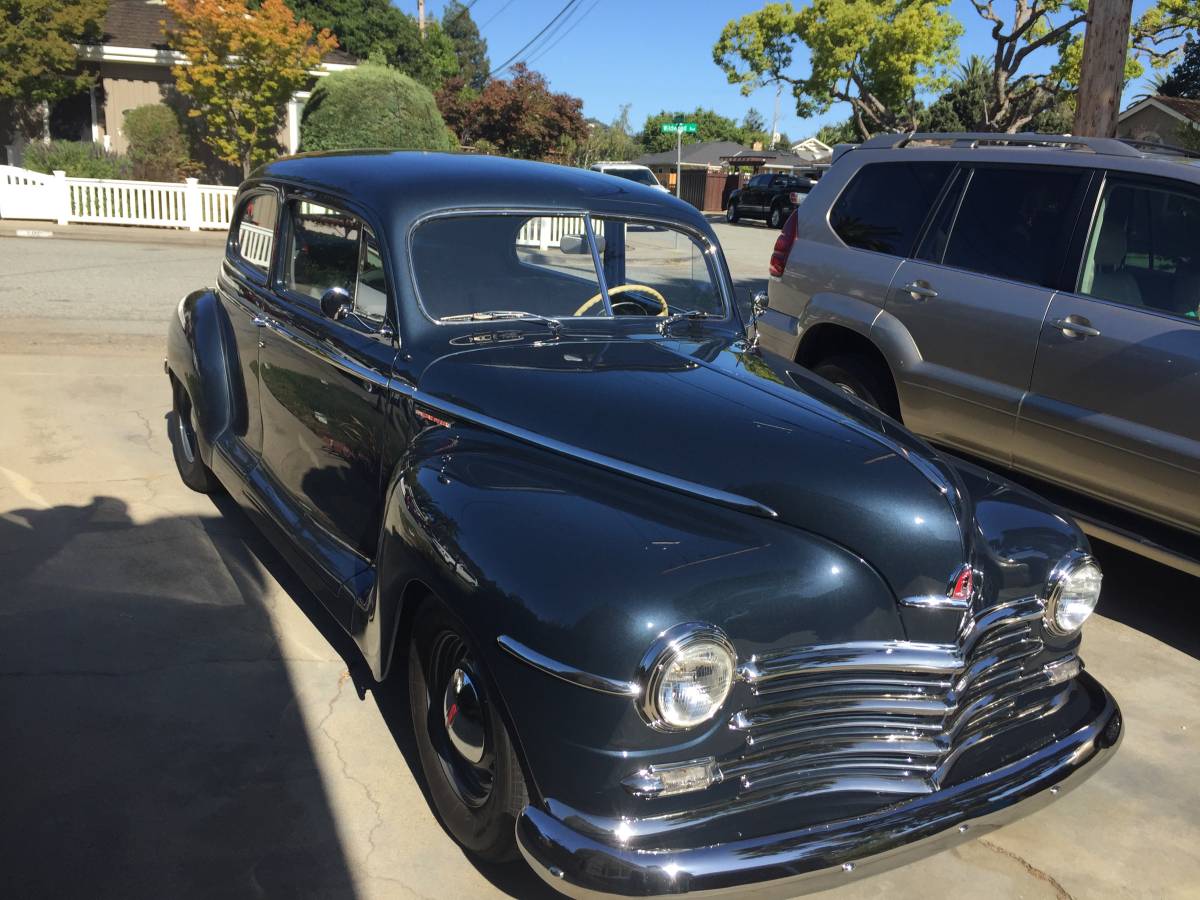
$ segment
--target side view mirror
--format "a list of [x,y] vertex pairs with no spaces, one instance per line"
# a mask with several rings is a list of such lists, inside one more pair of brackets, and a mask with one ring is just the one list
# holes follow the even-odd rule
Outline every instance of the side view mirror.
[[[559,241],[559,249],[562,253],[572,255],[586,255],[591,253],[586,234],[564,234]],[[597,252],[603,254],[605,249],[604,235],[596,234]]]
[[347,289],[340,287],[333,287],[323,293],[320,300],[321,311],[327,317],[336,321],[341,319],[353,312],[353,299]]
[[769,307],[769,297],[767,292],[763,291],[757,291],[752,297],[752,316],[756,319],[762,315]]

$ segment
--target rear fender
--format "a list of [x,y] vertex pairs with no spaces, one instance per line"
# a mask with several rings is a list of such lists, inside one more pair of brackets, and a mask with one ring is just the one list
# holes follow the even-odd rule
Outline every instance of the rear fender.
[[182,299],[169,325],[167,363],[170,374],[187,391],[196,414],[199,449],[205,463],[211,465],[212,449],[217,439],[229,428],[232,416],[229,344],[232,340],[231,326],[214,290],[209,288],[192,292]]

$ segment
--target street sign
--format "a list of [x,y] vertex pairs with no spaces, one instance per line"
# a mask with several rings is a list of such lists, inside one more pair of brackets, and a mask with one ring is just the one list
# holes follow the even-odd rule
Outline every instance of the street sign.
[[698,128],[697,123],[693,122],[687,123],[662,123],[660,126],[660,133],[666,134],[673,133],[696,133]]

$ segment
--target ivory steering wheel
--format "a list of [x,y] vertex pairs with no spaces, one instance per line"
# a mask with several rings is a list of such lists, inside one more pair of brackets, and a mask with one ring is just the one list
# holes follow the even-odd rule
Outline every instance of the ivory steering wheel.
[[[662,317],[668,315],[669,310],[668,303],[661,293],[649,286],[637,284],[624,284],[608,290],[609,297],[631,291],[642,292],[650,296],[663,307],[655,316]],[[572,315],[576,317],[580,316],[603,299],[603,293],[597,293],[580,306]]]

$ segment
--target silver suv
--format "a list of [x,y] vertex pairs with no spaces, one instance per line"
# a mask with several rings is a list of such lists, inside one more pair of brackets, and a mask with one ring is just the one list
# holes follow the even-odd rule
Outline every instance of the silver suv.
[[[885,135],[843,152],[782,232],[772,264],[768,303],[756,322],[761,349],[809,368],[936,442],[1193,533],[1200,532],[1200,164],[1195,159],[1144,150],[1120,141],[1053,135]],[[1130,546],[1127,536],[1087,515],[1097,535]]]

